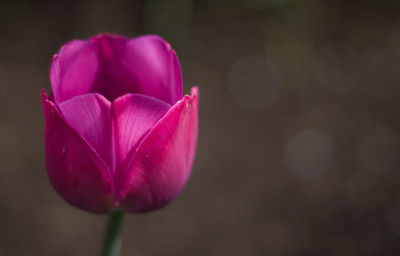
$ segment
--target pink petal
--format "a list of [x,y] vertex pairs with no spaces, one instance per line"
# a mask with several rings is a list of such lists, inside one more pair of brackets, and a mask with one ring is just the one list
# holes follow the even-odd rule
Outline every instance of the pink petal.
[[100,66],[97,46],[80,40],[73,40],[62,47],[58,54],[53,57],[50,70],[50,78],[55,101],[60,102],[67,100],[75,96],[84,94],[91,92],[98,74]]
[[109,101],[99,94],[87,94],[85,95],[77,96],[61,103],[59,106],[61,112],[66,122],[82,137],[90,144],[111,171],[113,168],[113,153],[112,128],[111,105]]
[[45,129],[44,133],[45,139],[45,144],[46,164],[49,177],[56,191],[67,201],[71,204],[79,208],[96,213],[104,213],[108,212],[114,207],[113,186],[112,180],[106,166],[102,161],[99,156],[74,129],[67,124],[60,115],[55,105],[49,100],[43,90],[42,95],[42,101],[45,120]]
[[118,191],[122,207],[130,212],[144,212],[156,209],[166,205],[170,201],[181,191],[190,174],[191,167],[193,163],[198,130],[197,126],[198,92],[197,88],[192,88],[192,96],[185,95],[183,99],[175,104],[156,124],[141,142],[133,158],[132,162],[128,167]]
[[129,39],[119,36],[103,34],[86,41],[75,40],[67,43],[53,59],[50,71],[50,78],[56,102],[61,102],[76,96],[91,92],[101,94],[111,101],[128,93],[138,93],[158,98],[171,104],[173,104],[182,97],[182,78],[180,65],[175,52],[168,43],[161,38],[153,35],[139,37],[134,39]]
[[140,37],[129,41],[121,63],[125,68],[135,79],[140,89],[140,93],[158,98],[172,104],[181,99],[182,95],[182,76],[179,62],[175,52],[168,43],[158,36],[152,35]]
[[168,43],[161,38],[153,35],[139,37],[131,40],[121,37],[105,35],[101,35],[93,39],[98,43],[103,66],[101,77],[96,85],[96,90],[111,100],[121,96],[127,93],[138,93],[158,98],[168,103],[173,104],[182,97],[182,78],[180,65],[175,52]]
[[136,145],[140,140],[149,130],[168,110],[171,106],[164,102],[155,98],[139,94],[128,94],[115,100],[112,106],[113,107],[113,111],[115,126],[115,141],[117,149],[116,155],[118,163],[122,163],[126,158],[129,153],[136,150]]

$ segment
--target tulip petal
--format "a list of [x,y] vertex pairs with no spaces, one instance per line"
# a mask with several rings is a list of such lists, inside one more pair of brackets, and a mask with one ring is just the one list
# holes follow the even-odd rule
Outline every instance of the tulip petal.
[[51,64],[50,73],[50,78],[55,101],[57,103],[67,100],[75,96],[85,94],[91,92],[96,81],[100,66],[97,46],[95,44],[91,44],[81,40],[73,40],[63,46],[57,55],[54,56]]
[[86,95],[77,96],[61,103],[59,107],[65,120],[80,136],[84,138],[106,164],[111,171],[113,168],[113,153],[112,129],[111,104],[109,101],[99,94],[84,94]]
[[137,144],[140,140],[150,129],[168,110],[171,106],[167,103],[152,97],[139,94],[128,94],[115,100],[113,104],[113,111],[115,126],[115,142],[117,146],[117,162],[122,163],[130,152],[135,150]]
[[118,194],[121,201],[121,206],[126,210],[133,213],[138,212],[144,212],[157,209],[164,206],[175,197],[182,189],[190,174],[191,167],[193,163],[196,143],[197,139],[197,124],[198,92],[197,88],[193,88],[191,96],[185,95],[183,99],[179,101],[157,122],[146,136],[140,143],[136,152],[121,179],[117,183]]
[[71,204],[79,208],[95,213],[104,213],[109,212],[114,206],[113,187],[113,180],[106,166],[99,156],[88,144],[85,139],[78,135],[74,129],[67,124],[58,111],[54,103],[49,100],[43,91],[42,96],[42,101],[45,120],[45,143],[46,163],[48,174],[52,184],[58,193],[67,201]]
[[139,37],[134,39],[129,39],[117,36],[112,36],[105,34],[91,39],[98,45],[102,68],[95,85],[93,91],[98,92],[111,101],[127,93],[138,93],[154,97],[162,100],[170,104],[173,104],[182,97],[182,78],[180,65],[175,52],[168,43],[161,38],[153,35]]
[[92,92],[101,94],[111,101],[128,93],[139,93],[160,99],[172,105],[182,97],[182,79],[181,68],[175,52],[168,43],[158,36],[152,35],[144,36],[133,39],[113,35],[103,34],[86,41],[78,40],[72,41],[63,46],[59,53],[53,57],[50,72],[50,78],[56,104],[76,96]]

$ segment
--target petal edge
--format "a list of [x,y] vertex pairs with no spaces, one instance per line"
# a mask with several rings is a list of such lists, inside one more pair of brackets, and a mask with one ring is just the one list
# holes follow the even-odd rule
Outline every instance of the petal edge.
[[124,182],[118,189],[118,193],[121,200],[121,206],[126,210],[133,213],[140,212],[145,212],[157,209],[164,206],[176,197],[183,188],[189,177],[194,158],[196,144],[198,131],[198,89],[194,88],[191,96],[185,95],[182,100],[178,101],[152,129],[143,140],[139,146],[136,153],[133,157],[132,161],[125,176]]
[[63,120],[58,112],[54,103],[47,99],[46,93],[42,92],[42,98],[43,110],[45,118],[45,129],[44,133],[46,164],[48,175],[53,186],[60,196],[72,205],[84,210],[94,213],[108,213],[114,206],[113,187],[112,180],[105,169],[105,165],[99,160],[98,156],[76,132]]

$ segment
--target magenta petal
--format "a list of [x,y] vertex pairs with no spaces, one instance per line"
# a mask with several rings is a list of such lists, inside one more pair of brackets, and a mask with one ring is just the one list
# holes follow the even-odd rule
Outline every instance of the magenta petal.
[[115,100],[113,104],[113,111],[115,126],[115,141],[117,149],[117,162],[123,162],[130,151],[134,151],[136,149],[136,145],[140,139],[168,110],[171,106],[164,102],[155,98],[139,94],[128,94]]
[[158,98],[172,105],[182,97],[182,77],[180,65],[175,52],[168,43],[158,36],[151,35],[130,39],[124,37],[105,34],[101,34],[87,41],[75,40],[66,44],[53,58],[50,70],[50,76],[55,102],[59,103],[75,96],[92,92],[101,94],[111,101],[128,93],[138,93]]
[[84,138],[97,153],[106,164],[111,171],[113,168],[113,157],[112,153],[113,143],[111,134],[112,132],[111,103],[101,95],[97,94],[87,94],[85,95],[77,96],[61,103],[59,107],[65,120],[80,136]]
[[121,204],[124,209],[133,213],[150,211],[164,206],[170,201],[175,198],[182,189],[190,174],[191,167],[193,163],[196,143],[197,139],[197,126],[198,92],[197,88],[192,88],[192,96],[185,95],[183,99],[177,102],[151,130],[148,134],[142,141],[133,157],[132,163],[128,167],[121,184],[118,193],[121,199]]
[[96,45],[80,40],[74,40],[64,45],[61,49],[58,54],[53,57],[50,70],[50,78],[55,101],[58,103],[69,99],[75,96],[84,94],[91,92],[98,74],[100,66],[99,63],[98,50]]
[[136,39],[130,40],[126,54],[127,65],[132,66],[140,85],[141,85],[142,93],[151,96],[161,99],[171,104],[173,104],[182,97],[182,76],[179,62],[175,52],[168,43],[158,36],[151,35],[149,36],[143,36]]
[[104,213],[108,212],[114,207],[113,186],[112,178],[105,165],[96,152],[88,145],[86,141],[75,132],[63,119],[58,112],[55,105],[47,97],[43,91],[42,100],[43,108],[45,119],[45,144],[46,164],[49,177],[56,191],[67,201],[71,204],[79,208],[95,213]]
[[161,38],[153,35],[139,37],[134,39],[129,39],[117,36],[101,35],[92,39],[98,46],[102,65],[102,69],[95,84],[94,91],[98,92],[103,95],[111,101],[127,93],[138,93],[158,98],[170,104],[173,104],[182,97],[182,79],[181,70],[178,59],[175,52],[168,43]]

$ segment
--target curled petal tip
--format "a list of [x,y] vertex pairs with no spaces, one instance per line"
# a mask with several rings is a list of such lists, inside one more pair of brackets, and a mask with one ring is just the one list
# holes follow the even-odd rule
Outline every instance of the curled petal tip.
[[196,85],[195,87],[192,87],[191,89],[191,93],[192,99],[194,97],[198,98],[199,96],[199,89]]
[[44,88],[42,88],[41,91],[41,97],[42,101],[46,100],[48,97]]
[[59,57],[59,55],[58,54],[54,54],[52,57],[51,62],[52,63],[56,61]]
[[194,94],[198,95],[199,94],[199,90],[198,86],[195,86],[191,88],[191,94],[193,95]]

